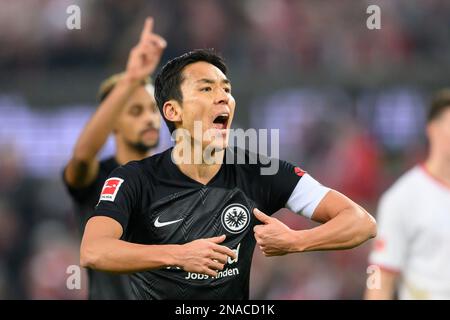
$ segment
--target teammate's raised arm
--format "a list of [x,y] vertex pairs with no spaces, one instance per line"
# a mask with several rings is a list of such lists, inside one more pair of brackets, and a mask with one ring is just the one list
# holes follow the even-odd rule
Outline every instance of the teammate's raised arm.
[[99,163],[96,157],[102,147],[113,130],[124,107],[138,86],[144,82],[153,73],[159,62],[163,51],[166,46],[166,41],[161,37],[153,33],[153,18],[147,18],[138,43],[131,51],[128,59],[126,71],[119,78],[111,91],[102,102],[92,117],[84,128],[77,141],[71,158],[67,166],[64,174],[67,184],[74,188],[80,188],[88,185],[94,180],[98,173]]

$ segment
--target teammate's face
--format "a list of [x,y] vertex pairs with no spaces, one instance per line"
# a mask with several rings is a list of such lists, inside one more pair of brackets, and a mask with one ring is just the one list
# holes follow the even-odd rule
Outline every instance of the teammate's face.
[[450,108],[446,108],[438,118],[433,121],[429,124],[429,135],[430,141],[436,148],[441,153],[450,161]]
[[130,98],[120,115],[116,128],[116,134],[121,141],[141,152],[146,151],[154,147],[156,147],[159,141],[160,115],[154,97],[149,94],[143,86],[137,89]]
[[[203,149],[209,145],[217,149],[222,149],[226,147],[228,141],[229,131],[234,114],[235,106],[235,101],[231,93],[231,84],[222,71],[213,65],[205,62],[196,62],[185,67],[183,71],[183,81],[181,85],[182,96],[181,119],[180,127],[188,130],[191,136],[197,142],[201,141]],[[196,130],[202,133],[201,137],[195,136],[194,128],[195,124],[201,124],[202,131]]]

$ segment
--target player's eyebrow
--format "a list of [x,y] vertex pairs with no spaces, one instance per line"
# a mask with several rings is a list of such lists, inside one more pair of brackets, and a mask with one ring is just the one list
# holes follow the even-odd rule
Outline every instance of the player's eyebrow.
[[[216,81],[211,79],[206,78],[200,79],[195,82],[202,83],[212,84],[216,83]],[[224,84],[229,85],[231,85],[231,82],[227,79],[223,79],[221,82]]]

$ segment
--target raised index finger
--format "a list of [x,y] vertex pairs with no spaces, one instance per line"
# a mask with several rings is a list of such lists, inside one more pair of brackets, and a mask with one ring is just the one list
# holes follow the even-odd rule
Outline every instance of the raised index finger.
[[147,17],[149,18],[146,18],[143,30],[142,30],[140,38],[142,39],[140,40],[144,39],[145,36],[152,33],[153,29],[153,25],[154,21],[152,17]]

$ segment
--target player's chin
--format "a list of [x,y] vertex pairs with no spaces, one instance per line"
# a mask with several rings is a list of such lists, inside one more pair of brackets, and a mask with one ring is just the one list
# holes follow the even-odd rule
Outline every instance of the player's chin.
[[142,143],[150,148],[152,148],[158,144],[159,140],[159,135],[156,136],[148,139],[144,139],[141,141]]
[[141,140],[134,144],[134,147],[141,152],[147,152],[151,150],[152,149],[157,147],[159,142],[159,139],[144,139],[146,140]]

